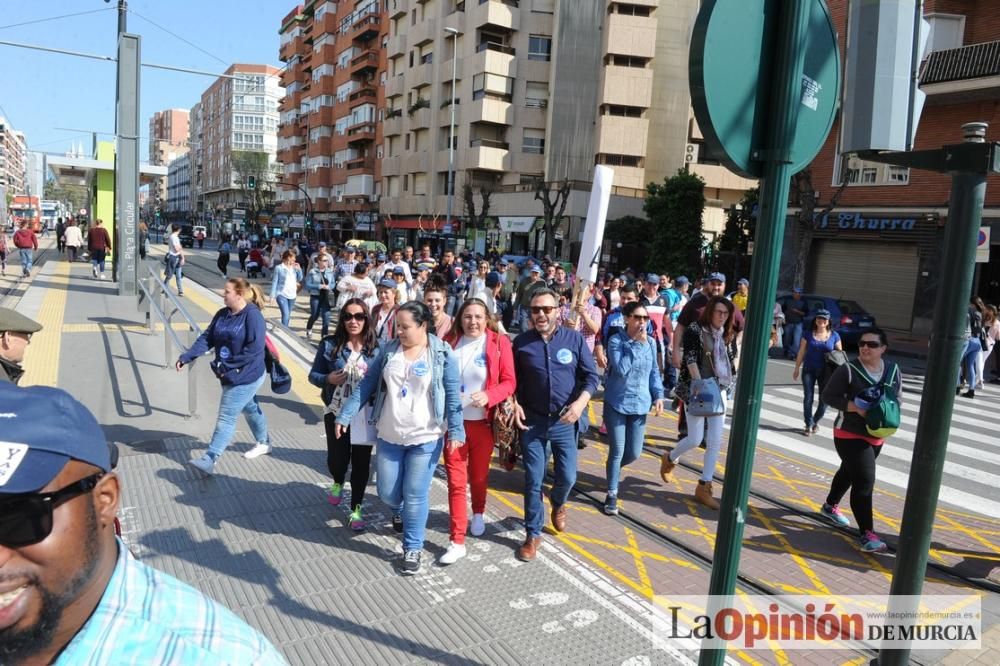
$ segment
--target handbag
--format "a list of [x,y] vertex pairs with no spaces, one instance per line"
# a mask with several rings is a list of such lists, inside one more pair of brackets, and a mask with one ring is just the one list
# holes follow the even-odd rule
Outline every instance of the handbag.
[[721,415],[725,413],[725,408],[723,403],[719,383],[713,378],[692,380],[688,400],[685,405],[688,416],[705,417]]
[[265,349],[264,360],[265,368],[270,377],[271,387],[272,392],[276,394],[285,394],[289,392],[291,387],[292,381],[291,376],[286,367],[281,364],[278,356],[276,350],[272,351],[273,344],[267,336],[265,339]]
[[509,397],[496,406],[493,418],[492,429],[495,443],[498,449],[498,461],[505,470],[510,471],[514,468],[517,458],[521,455],[520,438],[514,422],[514,415],[513,398]]

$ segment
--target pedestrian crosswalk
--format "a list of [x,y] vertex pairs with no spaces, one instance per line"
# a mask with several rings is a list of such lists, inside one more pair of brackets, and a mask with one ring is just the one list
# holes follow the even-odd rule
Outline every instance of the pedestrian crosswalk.
[[[956,398],[939,500],[960,509],[993,517],[1000,515],[1000,385],[988,385],[985,389],[976,391],[975,399]],[[801,386],[796,384],[767,386],[762,402],[758,446],[771,447],[803,457],[832,471],[838,467],[840,462],[832,441],[832,427],[837,412],[828,409],[817,434],[807,437],[802,434],[804,422]],[[906,490],[916,436],[917,423],[920,408],[923,377],[909,376],[904,379],[901,428],[885,444],[878,460],[877,483],[893,486],[898,490]]]

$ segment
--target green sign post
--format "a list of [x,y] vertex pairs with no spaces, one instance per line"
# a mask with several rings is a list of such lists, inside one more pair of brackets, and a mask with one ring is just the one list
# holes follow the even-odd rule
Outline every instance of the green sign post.
[[[754,243],[754,260],[750,278],[754,288],[749,300],[741,365],[734,403],[726,470],[709,592],[714,599],[731,597],[735,591],[766,368],[768,346],[791,176],[814,159],[829,134],[838,106],[840,83],[840,61],[836,35],[824,0],[705,0],[695,24],[690,54],[690,86],[695,114],[711,154],[737,173],[762,178],[759,216]],[[703,666],[723,664],[726,649],[707,644],[698,661]],[[709,614],[719,610],[720,602],[709,603]]]

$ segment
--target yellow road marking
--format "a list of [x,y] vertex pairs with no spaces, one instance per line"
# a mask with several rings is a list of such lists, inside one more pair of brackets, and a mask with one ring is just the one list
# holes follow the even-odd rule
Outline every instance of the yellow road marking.
[[42,330],[32,336],[31,344],[26,348],[24,364],[26,371],[21,384],[25,386],[33,385],[58,386],[62,330],[68,294],[70,264],[58,261],[51,277],[51,285],[47,288],[36,320],[43,326]]
[[795,548],[791,544],[781,531],[780,532],[771,520],[758,508],[749,504],[748,509],[775,537],[785,548],[795,562],[806,576],[813,584],[816,589],[825,593],[829,594],[830,590],[824,583],[808,563],[804,556]]
[[[63,324],[61,331],[63,334],[74,333],[101,333],[108,330],[116,330],[131,333],[145,333],[149,330],[145,325],[135,324],[105,324],[78,323],[74,324]],[[182,332],[187,331],[189,327],[186,322],[173,322],[171,328],[175,331]],[[152,328],[154,333],[163,332],[164,328],[162,323],[156,323]],[[210,322],[199,322],[198,325],[203,329],[207,327]]]

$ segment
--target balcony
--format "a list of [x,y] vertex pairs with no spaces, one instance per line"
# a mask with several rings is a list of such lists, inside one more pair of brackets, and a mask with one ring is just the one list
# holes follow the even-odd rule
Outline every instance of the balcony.
[[378,95],[373,82],[366,82],[362,85],[363,87],[350,94],[349,99],[350,102],[354,102],[365,101],[375,103]]
[[418,89],[430,85],[433,81],[433,63],[427,62],[416,66],[409,71],[409,82],[411,86]]
[[606,52],[621,55],[633,56],[645,58],[654,58],[656,49],[657,18],[653,17],[633,16],[618,14],[611,14],[606,17]]
[[654,70],[649,69],[609,65],[604,67],[604,85],[601,100],[601,104],[647,107],[651,105]]
[[425,129],[431,127],[431,112],[430,108],[425,107],[416,110],[415,112],[409,115],[409,126],[410,130]]
[[456,10],[449,14],[443,19],[442,26],[443,33],[448,28],[456,30],[463,35],[466,31],[466,14],[464,10]]
[[347,176],[360,175],[367,174],[374,170],[374,158],[369,156],[367,157],[362,157],[347,161],[345,167]]
[[368,14],[363,18],[352,25],[350,29],[351,38],[356,41],[366,41],[378,36],[379,28],[380,30],[381,19],[376,10],[375,14]]
[[386,118],[383,122],[383,133],[385,137],[402,135],[402,118],[398,116],[391,118],[386,117]]
[[1000,91],[1000,40],[969,45],[958,48],[932,52],[924,64],[920,82],[921,90],[930,96],[937,97],[947,96],[947,102],[972,101],[995,98]]
[[387,57],[390,59],[397,57],[403,56],[406,54],[407,44],[407,34],[397,34],[389,38],[387,45]]
[[477,53],[473,56],[466,58],[467,61],[471,61],[469,67],[471,73],[489,73],[512,77],[517,76],[515,49],[490,42],[484,42],[477,47]]
[[513,0],[477,0],[477,4],[469,8],[469,20],[474,28],[488,27],[494,27],[502,29],[515,31],[519,30],[520,13],[517,2]]
[[469,144],[470,148],[464,154],[464,169],[471,169],[504,172],[510,170],[510,162],[509,143],[485,139],[473,139]]
[[[451,108],[450,104],[439,109],[437,116],[437,123],[439,127],[449,127],[451,122]],[[456,126],[460,125],[462,121],[462,104],[456,104],[455,109],[455,120]]]
[[405,80],[404,75],[400,74],[388,78],[384,86],[385,96],[387,99],[397,97],[403,95],[406,89]]
[[600,117],[599,124],[598,153],[607,154],[645,156],[647,148],[647,139],[649,120],[645,118],[638,118],[619,116],[605,115]]
[[418,47],[430,42],[436,41],[439,35],[438,22],[435,18],[428,18],[410,27],[409,34],[409,38],[410,44],[414,47]]
[[408,15],[409,9],[409,0],[394,0],[393,2],[387,3],[390,5],[388,9],[388,15],[390,19],[394,19]]
[[391,157],[386,157],[381,160],[381,172],[382,176],[397,176],[401,174],[401,156],[395,156]]
[[513,121],[513,112],[511,103],[502,100],[486,97],[473,101],[469,106],[469,115],[466,120],[469,122],[487,122],[495,124],[507,125],[511,125]]
[[350,145],[373,141],[375,140],[375,125],[374,121],[367,121],[351,127],[347,130],[348,144]]
[[379,59],[377,50],[370,49],[363,52],[351,60],[349,71],[352,77],[357,76],[366,77],[375,74],[378,68],[378,61]]

